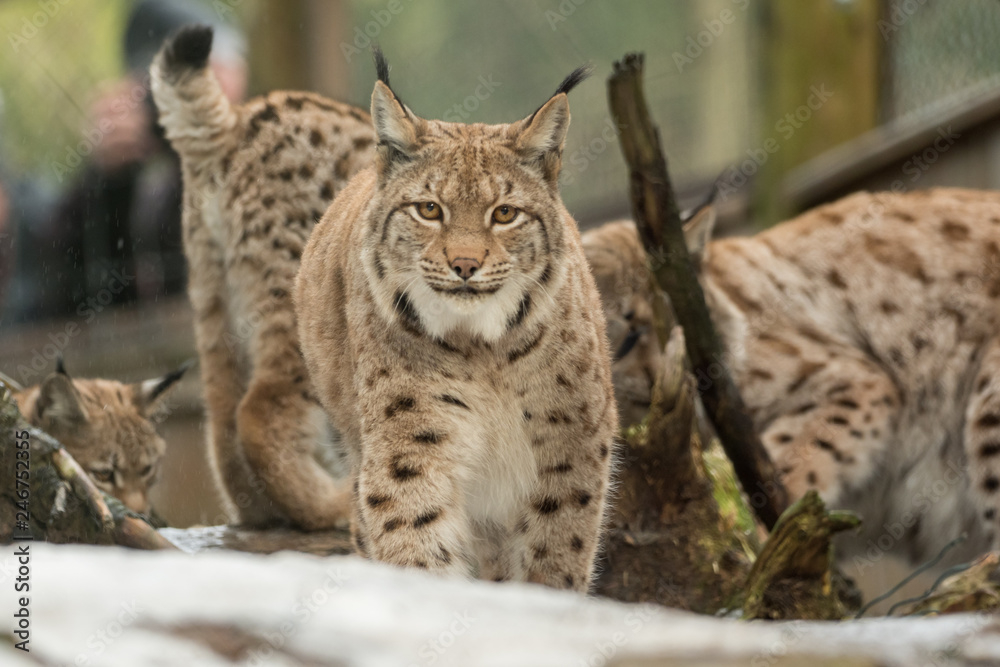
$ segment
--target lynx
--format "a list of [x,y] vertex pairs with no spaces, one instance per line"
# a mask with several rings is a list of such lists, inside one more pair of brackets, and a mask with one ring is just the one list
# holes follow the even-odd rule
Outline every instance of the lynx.
[[207,66],[212,40],[211,28],[192,25],[168,40],[152,65],[152,89],[166,136],[182,158],[185,196],[183,223],[185,251],[189,264],[189,296],[195,315],[195,327],[209,423],[208,436],[210,459],[233,521],[259,526],[284,522],[312,531],[346,523],[350,513],[350,491],[335,478],[337,459],[331,447],[335,437],[317,400],[301,355],[291,292],[305,242],[322,213],[354,173],[374,160],[374,133],[367,112],[308,93],[277,92],[232,107]]
[[161,377],[133,384],[127,384],[105,379],[71,379],[60,360],[55,371],[39,385],[21,390],[15,387],[14,397],[25,420],[56,438],[83,468],[102,491],[119,499],[127,508],[142,514],[150,513],[149,491],[158,479],[160,463],[166,448],[154,425],[166,393],[185,373],[187,365]]
[[[855,510],[864,517],[863,536],[845,541],[847,557],[873,559],[888,551],[916,563],[930,558],[964,531],[970,537],[954,558],[998,547],[1000,495],[1000,212],[1000,193],[957,189],[936,189],[910,193],[859,193],[808,212],[753,237],[718,240],[705,245],[713,217],[701,219],[702,233],[688,236],[700,262],[700,276],[712,316],[724,340],[728,361],[757,428],[793,497],[815,488],[830,505]],[[601,232],[618,254],[634,262],[640,244],[633,227],[626,233]]]
[[569,116],[567,93],[586,74],[581,69],[570,75],[543,106],[523,120],[507,125],[467,125],[419,118],[391,91],[386,62],[377,55],[378,77],[371,100],[378,145],[375,164],[358,174],[334,201],[309,240],[295,288],[303,351],[318,394],[348,446],[354,497],[353,530],[357,551],[378,561],[491,580],[524,580],[581,591],[588,589],[599,539],[617,423],[604,321],[596,287],[586,265],[576,224],[561,202],[557,182]]
[[[601,296],[613,356],[612,377],[622,427],[640,423],[648,413],[654,380],[663,356],[654,323],[654,299],[653,278],[647,266],[646,255],[633,221],[622,220],[608,223],[582,233],[583,248]],[[680,214],[689,234],[695,234],[711,228],[695,217],[715,215],[711,205],[715,195],[715,190],[702,203]],[[664,300],[664,310],[669,316],[669,308]]]

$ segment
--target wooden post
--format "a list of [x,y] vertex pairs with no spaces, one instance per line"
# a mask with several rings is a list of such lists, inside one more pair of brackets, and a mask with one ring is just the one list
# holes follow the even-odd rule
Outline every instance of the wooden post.
[[742,400],[725,364],[721,342],[711,320],[702,289],[686,247],[677,204],[662,149],[658,130],[651,119],[645,99],[642,80],[644,61],[643,54],[629,54],[615,64],[608,82],[610,108],[617,124],[621,146],[630,174],[630,195],[635,222],[648,254],[662,259],[654,269],[656,281],[669,297],[679,324],[684,328],[687,354],[696,377],[716,378],[700,390],[701,399],[745,492],[753,499],[752,506],[758,517],[770,530],[788,505],[787,493],[767,453],[755,432]]
[[[881,0],[854,0],[850,2],[803,2],[799,0],[775,0],[752,7],[758,23],[760,90],[758,132],[749,148],[763,161],[756,170],[753,193],[754,221],[761,226],[769,226],[795,214],[781,193],[781,181],[790,169],[876,126],[879,120],[879,92],[886,84],[880,81],[881,57],[887,46],[878,28]],[[745,153],[740,157],[750,171],[749,155]]]
[[258,94],[277,89],[289,89],[306,90],[310,89],[308,45],[303,33],[308,17],[304,0],[265,0],[259,4],[248,27],[250,42],[249,62],[250,68],[250,94]]

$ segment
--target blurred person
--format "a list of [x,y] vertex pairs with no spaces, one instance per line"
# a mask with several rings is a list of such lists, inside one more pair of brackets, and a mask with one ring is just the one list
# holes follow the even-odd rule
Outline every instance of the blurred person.
[[61,199],[47,223],[29,231],[23,244],[35,249],[35,298],[25,305],[25,318],[68,315],[85,306],[88,295],[102,292],[101,307],[150,300],[184,291],[186,267],[182,246],[180,221],[182,198],[181,176],[178,158],[162,137],[149,91],[148,67],[165,37],[189,22],[215,24],[218,47],[213,50],[212,67],[229,99],[239,101],[245,96],[247,81],[244,38],[233,27],[220,25],[207,7],[182,0],[142,0],[136,3],[129,17],[124,35],[125,77],[101,87],[92,106],[85,137],[93,139],[93,146],[73,186]]

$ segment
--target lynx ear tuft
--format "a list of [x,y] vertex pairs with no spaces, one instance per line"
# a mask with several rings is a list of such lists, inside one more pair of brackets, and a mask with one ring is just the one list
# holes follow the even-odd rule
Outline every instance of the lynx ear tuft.
[[696,266],[704,262],[707,256],[708,245],[711,238],[716,220],[716,212],[714,204],[708,203],[691,212],[683,227],[686,246]]
[[391,88],[389,76],[390,68],[386,58],[380,47],[376,45],[372,47],[372,53],[376,68],[377,79],[383,82],[386,86]]
[[588,78],[593,72],[593,66],[589,63],[577,68],[566,77],[561,83],[554,94],[554,96],[560,94],[568,94],[574,88]]
[[133,402],[141,413],[148,417],[154,414],[160,406],[160,400],[170,388],[174,386],[194,364],[193,359],[185,362],[177,369],[163,376],[137,383],[133,385]]
[[378,147],[376,159],[376,169],[380,176],[386,174],[394,165],[411,160],[415,151],[419,120],[403,103],[389,85],[389,77],[390,67],[381,49],[376,45],[371,49],[376,68],[377,78],[372,96],[371,113],[374,127],[378,140]]

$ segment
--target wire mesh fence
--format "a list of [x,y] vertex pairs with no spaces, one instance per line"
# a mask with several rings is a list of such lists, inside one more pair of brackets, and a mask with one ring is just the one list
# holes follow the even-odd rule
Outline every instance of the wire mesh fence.
[[1000,3],[995,0],[887,0],[879,28],[887,47],[886,65],[888,70],[883,93],[883,114],[886,120],[898,118],[974,86],[986,84],[1000,75]]

